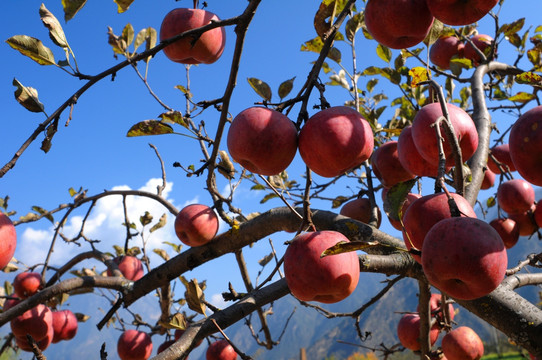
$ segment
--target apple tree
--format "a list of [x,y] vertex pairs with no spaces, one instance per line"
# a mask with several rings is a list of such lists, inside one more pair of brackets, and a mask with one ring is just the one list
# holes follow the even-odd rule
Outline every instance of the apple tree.
[[[542,308],[517,293],[520,287],[542,285],[542,252],[525,255],[519,265],[508,262],[507,252],[523,236],[537,237],[542,215],[534,187],[542,185],[542,111],[538,90],[542,83],[542,26],[532,25],[528,8],[525,17],[503,23],[501,12],[516,4],[502,0],[330,0],[303,3],[304,13],[295,15],[312,19],[312,39],[299,45],[312,58],[303,72],[280,82],[277,101],[273,99],[271,86],[262,78],[248,77],[253,97],[243,95],[244,108],[234,102],[251,27],[266,1],[249,0],[237,15],[226,19],[214,9],[215,1],[187,5],[174,3],[161,24],[147,24],[137,33],[129,22],[121,31],[110,27],[106,39],[116,58],[91,75],[83,72],[84,64],[68,41],[70,34],[44,3],[39,8],[39,18],[48,31],[50,44],[30,35],[11,35],[5,42],[14,50],[3,56],[16,57],[61,71],[58,76],[70,76],[79,81],[52,113],[46,112],[36,89],[14,78],[16,101],[26,110],[46,116],[17,149],[2,148],[8,159],[0,169],[0,178],[9,178],[38,140],[46,154],[65,136],[61,121],[78,121],[77,109],[89,91],[124,72],[133,71],[161,112],[157,119],[137,119],[125,127],[127,137],[182,141],[186,152],[173,154],[177,161],[167,164],[160,146],[150,145],[160,168],[161,183],[152,191],[113,188],[96,193],[70,187],[70,197],[60,206],[34,206],[28,216],[8,206],[8,199],[19,196],[15,189],[4,188],[0,221],[0,264],[11,280],[5,287],[0,325],[11,329],[1,349],[14,348],[39,356],[60,341],[72,339],[85,314],[75,314],[62,304],[68,296],[89,296],[89,292],[107,289],[116,295],[94,331],[110,326],[119,327],[118,355],[122,359],[184,359],[208,338],[207,359],[252,358],[243,348],[228,338],[224,330],[254,313],[264,338],[253,332],[256,343],[269,350],[277,343],[267,322],[270,304],[291,294],[304,305],[326,315],[350,317],[362,342],[359,316],[403,278],[414,278],[418,285],[419,307],[398,323],[399,346],[388,345],[378,349],[384,358],[404,347],[424,358],[479,359],[484,352],[479,338],[471,329],[453,322],[454,308],[461,307],[497,329],[533,357],[542,358]],[[224,285],[226,306],[219,308],[205,300],[205,281],[185,278],[186,274],[228,254],[234,255],[245,289]],[[113,244],[88,236],[85,227],[100,203],[112,197],[122,197],[124,239]],[[41,263],[23,264],[12,258],[21,235],[14,228],[49,219],[55,227]],[[151,65],[164,55],[187,75],[184,83],[175,87],[184,97],[185,106],[171,107],[158,95],[162,79],[153,78]],[[388,279],[385,288],[375,292],[372,301],[356,309],[333,314],[324,304],[340,302],[361,286],[360,273],[383,273]],[[180,184],[196,184],[206,197],[180,210],[164,195],[171,174]],[[210,84],[222,94],[215,98],[202,91],[194,92],[191,74],[212,68],[219,59],[230,67],[223,81]],[[248,270],[246,250],[277,233],[288,241],[271,245],[272,251],[260,262],[267,272],[263,280]],[[130,219],[128,198],[145,198],[160,205],[165,214],[140,214],[139,223]],[[167,250],[149,245],[144,234],[169,230],[178,237]],[[150,294],[160,313],[158,321],[131,310],[136,302]],[[78,250],[60,266],[51,266],[51,257],[61,240]],[[86,1],[62,1],[65,21],[75,22]],[[66,224],[81,212],[79,230],[75,235],[64,232]],[[132,1],[115,0],[119,12],[129,17]],[[165,337],[159,353],[154,355],[151,337]],[[243,189],[250,189],[252,205],[242,210]],[[497,220],[485,217],[490,208],[497,209]],[[89,259],[102,267],[87,268],[81,264]],[[401,235],[378,229],[391,224]],[[124,94],[134,90],[115,83]],[[466,338],[474,345],[466,352]]]

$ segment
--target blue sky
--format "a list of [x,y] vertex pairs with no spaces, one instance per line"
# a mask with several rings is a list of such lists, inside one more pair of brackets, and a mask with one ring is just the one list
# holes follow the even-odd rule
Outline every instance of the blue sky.
[[[68,189],[83,187],[92,195],[110,188],[148,189],[153,191],[161,175],[158,161],[149,143],[157,147],[165,163],[169,185],[166,197],[179,208],[191,202],[211,203],[209,195],[202,190],[204,178],[187,178],[181,170],[171,167],[175,161],[198,166],[201,156],[197,144],[175,135],[132,138],[125,137],[127,130],[138,121],[156,118],[164,109],[150,97],[145,87],[133,70],[126,68],[117,74],[115,80],[105,79],[85,93],[75,106],[71,123],[65,128],[68,112],[64,112],[51,150],[45,155],[39,148],[42,137],[33,143],[10,172],[0,180],[0,197],[10,196],[9,209],[18,213],[14,218],[27,213],[34,204],[49,209],[70,201]],[[315,37],[313,21],[318,2],[308,0],[298,1],[263,1],[249,29],[237,84],[230,108],[232,116],[260,100],[245,80],[249,77],[255,77],[267,82],[274,91],[273,101],[278,101],[277,88],[282,81],[296,77],[292,94],[297,92],[308,74],[317,54],[300,51],[301,44]],[[65,24],[60,0],[44,1],[46,6],[60,21],[83,73],[93,75],[118,63],[107,41],[107,26],[112,27],[115,34],[119,34],[127,23],[131,23],[136,31],[149,26],[159,29],[161,21],[167,12],[176,7],[191,6],[191,1],[148,1],[136,0],[127,12],[118,15],[113,1],[89,1],[74,19]],[[3,136],[0,147],[0,163],[4,165],[44,118],[42,114],[29,113],[14,100],[12,82],[14,77],[24,85],[36,88],[47,112],[51,113],[84,83],[56,68],[40,66],[3,43],[0,49],[3,67],[0,77],[0,95],[3,100]],[[0,5],[4,19],[0,39],[5,40],[14,35],[23,34],[39,38],[52,49],[57,59],[63,58],[63,51],[53,45],[39,18],[38,10],[42,1],[24,1],[7,0]],[[190,77],[195,101],[214,99],[222,95],[227,80],[233,50],[234,28],[228,27],[225,53],[215,64],[192,67]],[[175,85],[186,85],[185,68],[168,60],[161,52],[149,64],[149,84],[162,100],[170,106],[184,111],[185,99]],[[113,244],[122,245],[124,241],[120,198],[111,198],[101,203],[92,216],[87,229],[91,235],[102,240],[100,250],[111,251]],[[29,264],[42,261],[53,227],[45,219],[38,223],[18,227],[19,243],[15,257]],[[243,288],[240,278],[235,271],[232,276],[222,270],[235,265],[233,256],[227,256],[185,276],[207,279],[210,298],[226,289],[228,279],[238,288]],[[525,28],[540,25],[541,19],[529,15],[542,13],[542,3],[538,0],[517,0],[506,2],[500,15],[502,23],[524,16],[528,18]],[[250,184],[245,184],[237,193],[236,204],[246,212],[263,211],[282,204],[274,201],[259,205],[262,194],[249,191]],[[358,69],[372,65],[385,66],[375,54],[376,43],[367,41],[358,33]],[[230,1],[208,0],[209,8],[223,19],[239,15],[247,1]],[[158,219],[166,210],[160,206],[138,199],[131,199],[130,218],[134,222],[147,209]],[[176,241],[171,217],[168,226],[149,237],[150,245],[165,247],[161,241]],[[265,240],[262,245],[246,251],[251,270],[258,271],[257,261],[271,250]],[[59,265],[80,249],[59,244],[52,263]],[[328,87],[327,97],[332,105],[341,105],[348,95],[342,88]],[[220,114],[210,108],[202,115],[212,136]],[[287,171],[298,180],[305,169],[298,155]],[[356,191],[356,183],[342,183],[335,193],[349,195]],[[79,212],[66,226],[68,232],[77,230],[83,213]],[[509,60],[510,45],[503,42],[500,60]],[[493,22],[484,18],[480,29],[491,33],[494,28]],[[400,235],[384,219],[382,229]],[[343,63],[350,69],[347,51],[343,45]],[[376,90],[389,92],[382,79]],[[285,237],[277,234],[275,245],[281,244]],[[11,280],[13,276],[1,274],[0,280]],[[226,182],[221,182],[221,190],[227,191]],[[158,257],[153,257],[154,264],[160,264]],[[358,1],[358,9],[364,6]]]

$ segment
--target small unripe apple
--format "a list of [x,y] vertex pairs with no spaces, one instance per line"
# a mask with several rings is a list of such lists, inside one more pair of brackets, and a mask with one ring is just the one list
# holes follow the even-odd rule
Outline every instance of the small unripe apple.
[[374,144],[374,138],[371,126],[356,110],[345,106],[337,106],[320,111],[309,118],[301,130],[299,136],[299,152],[306,165],[317,174],[324,177],[334,177],[342,174],[360,165],[372,155]]
[[77,318],[73,312],[68,309],[64,309],[66,310],[53,311],[53,326],[54,332],[53,343],[56,343],[62,340],[69,340],[75,337],[78,329],[78,325]]
[[[340,214],[351,218],[367,224],[370,222],[372,215],[372,209],[370,201],[368,198],[358,198],[345,203],[340,210]],[[377,228],[381,227],[380,226],[382,217],[380,209],[377,206]]]
[[542,105],[539,105],[526,112],[517,119],[511,129],[509,139],[510,155],[515,166],[520,175],[526,180],[533,185],[542,186]]
[[[491,36],[483,34],[478,34],[471,37],[470,39],[475,46],[483,53],[487,56],[489,53],[491,47],[494,40]],[[464,54],[465,58],[470,59],[473,63],[476,66],[480,64],[482,60],[481,56],[476,52],[473,46],[470,42],[466,42],[464,50]]]
[[459,26],[468,25],[478,21],[482,18],[497,4],[499,0],[427,0],[427,6],[434,17],[446,25]]
[[411,173],[402,166],[398,156],[397,145],[397,141],[388,141],[377,148],[372,154],[371,159],[372,168],[375,175],[380,181],[384,187],[389,188],[397,184],[414,178],[416,176]]
[[192,204],[185,207],[177,214],[174,226],[177,237],[185,244],[192,247],[204,245],[213,239],[218,231],[219,225],[217,216],[213,209],[205,205],[199,204]]
[[[409,313],[402,316],[398,324],[397,329],[397,333],[399,340],[404,347],[409,349],[413,351],[417,351],[421,348],[419,339],[420,337],[420,318],[419,314],[411,314]],[[440,330],[436,327],[432,327],[430,330],[430,341],[432,346],[438,338]]]
[[21,298],[25,298],[29,297],[33,295],[43,288],[42,283],[41,275],[36,272],[24,272],[18,274],[15,278],[13,282],[14,291],[17,296]]
[[[164,54],[172,61],[185,64],[198,64],[202,63],[209,64],[217,61],[222,54],[225,46],[225,31],[223,27],[218,27],[207,31],[201,34],[199,38],[195,39],[191,36],[185,37],[171,44],[164,48]],[[160,42],[186,31],[204,26],[220,20],[217,16],[211,12],[201,9],[177,8],[169,12],[165,17],[162,22],[160,30]]]
[[117,346],[117,350],[120,360],[147,360],[151,355],[153,346],[151,338],[147,333],[133,329],[129,329],[122,333],[118,340]]
[[484,347],[482,341],[475,331],[470,328],[465,326],[461,326],[448,332],[442,339],[442,351],[448,360],[476,360],[481,359],[484,353]]
[[325,303],[336,303],[348,297],[356,288],[360,272],[358,255],[354,252],[350,252],[327,256],[322,258],[321,255],[324,251],[340,242],[349,242],[347,238],[339,232],[333,231],[319,231],[299,234],[289,245],[284,256],[284,269],[286,281],[291,292],[296,298],[302,301],[315,301]]
[[511,248],[517,243],[519,239],[520,233],[519,225],[513,219],[507,218],[496,218],[489,223],[499,234],[504,244],[507,249]]
[[15,227],[9,217],[5,213],[0,212],[0,269],[3,269],[11,260],[14,254],[16,247],[17,239]]
[[[509,143],[495,146],[490,150],[491,154],[498,161],[505,171],[508,170],[512,172],[516,170],[510,155]],[[490,170],[496,174],[500,174],[501,172],[499,165],[495,162],[491,156],[488,159],[487,164]]]
[[[131,281],[136,281],[143,277],[144,273],[143,265],[139,259],[133,256],[120,256],[114,258],[113,261],[117,264],[120,271],[126,279],[133,280]],[[111,271],[107,271],[108,276],[112,276]]]
[[501,183],[498,189],[497,196],[498,203],[502,210],[503,210],[509,214],[519,214],[528,211],[534,203],[535,199],[535,194],[533,186],[523,179],[513,179]]
[[232,158],[247,170],[262,175],[275,175],[285,170],[295,157],[298,141],[298,134],[295,126],[286,115],[274,110],[262,107],[252,107],[242,111],[232,121],[227,137],[227,147]]
[[206,352],[206,360],[237,360],[237,354],[234,349],[227,341],[222,339],[223,340],[218,340],[210,344]]
[[443,36],[437,39],[431,46],[429,54],[430,61],[435,65],[442,69],[446,70],[450,68],[450,60],[453,58],[463,58],[463,53],[464,45],[457,36],[447,36]]

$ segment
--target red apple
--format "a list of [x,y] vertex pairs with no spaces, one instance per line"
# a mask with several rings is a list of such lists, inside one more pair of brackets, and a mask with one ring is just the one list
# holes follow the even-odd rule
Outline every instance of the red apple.
[[11,260],[14,254],[16,247],[17,238],[15,228],[12,222],[8,216],[0,211],[0,269],[3,269]]
[[542,105],[533,108],[520,116],[511,129],[509,139],[510,155],[515,166],[520,175],[526,180],[533,185],[542,186]]
[[[475,46],[483,53],[486,55],[486,59],[489,54],[492,44],[494,40],[491,36],[483,34],[478,34],[471,37],[470,39]],[[464,49],[464,57],[471,60],[475,66],[479,65],[482,61],[481,57],[476,51],[473,46],[470,42],[466,42]]]
[[507,218],[496,218],[489,223],[499,234],[506,248],[508,249],[514,246],[518,242],[520,234],[520,229],[518,224],[513,219]]
[[26,340],[26,335],[28,334],[32,336],[37,343],[51,335],[51,339],[52,341],[53,331],[53,316],[50,308],[42,304],[40,304],[35,307],[12,319],[10,323],[11,329],[14,336]]
[[538,201],[533,212],[533,217],[538,227],[542,227],[542,201]]
[[423,270],[430,284],[452,297],[457,299],[470,300],[482,297],[490,293],[501,283],[504,278],[507,267],[507,252],[502,240],[496,230],[484,221],[475,218],[461,217],[455,217],[442,220],[433,226],[424,239],[421,258]]
[[[369,198],[358,198],[345,203],[340,210],[340,214],[346,216],[364,223],[368,224],[371,218],[372,213],[372,209]],[[377,228],[379,228],[381,223],[382,218],[380,209],[377,207],[378,218],[377,221]]]
[[[422,157],[416,148],[416,146],[412,137],[412,126],[407,126],[402,130],[398,140],[398,146],[397,148],[399,161],[406,170],[418,176],[427,176],[436,177],[438,174],[438,165],[430,163]],[[449,166],[446,170],[450,170]]]
[[[175,62],[187,64],[198,64],[202,63],[209,64],[217,61],[222,54],[225,46],[225,31],[223,27],[218,27],[205,32],[194,42],[194,37],[189,36],[181,39],[171,44],[164,48],[164,54],[171,60]],[[211,12],[201,9],[177,8],[169,12],[165,17],[162,22],[160,30],[160,41],[163,41],[174,36],[186,31],[204,26],[219,20],[217,16]]]
[[509,214],[519,214],[527,211],[533,206],[535,199],[534,187],[526,181],[522,179],[511,179],[513,180],[506,181],[500,184],[497,193],[497,197],[498,203],[502,210],[503,210]]
[[[403,217],[403,238],[406,246],[409,251],[412,247],[421,251],[426,235],[433,226],[442,220],[451,217],[450,208],[448,202],[448,196],[444,193],[438,193],[424,196],[410,204]],[[475,218],[476,215],[472,207],[465,198],[457,194],[453,193],[451,194],[458,208],[462,215]],[[416,261],[421,262],[421,257],[416,254],[411,254]]]
[[483,190],[489,189],[489,188],[493,187],[495,181],[495,177],[496,177],[495,173],[490,170],[491,169],[486,169],[484,172],[484,176],[482,181],[481,188]]
[[298,134],[295,126],[286,115],[274,110],[262,107],[252,107],[242,111],[232,121],[227,137],[227,145],[229,152],[234,160],[251,172],[263,175],[275,175],[285,170],[292,161],[297,151]]
[[[510,172],[517,171],[512,161],[510,154],[509,143],[495,146],[490,150],[491,153],[500,164],[504,168],[502,169],[512,171]],[[489,157],[487,163],[490,170],[496,174],[500,174],[501,171],[498,165],[493,159],[492,157]]]
[[334,177],[342,174],[358,166],[370,157],[373,151],[374,143],[374,138],[371,126],[356,110],[343,106],[336,106],[321,111],[313,115],[305,124],[299,133],[299,152],[306,165],[317,174],[326,177]]
[[427,6],[434,17],[445,24],[455,26],[461,26],[471,24],[481,19],[497,4],[499,0],[427,0]]
[[322,252],[340,242],[349,242],[347,238],[339,232],[333,231],[319,231],[299,234],[289,245],[284,256],[284,270],[287,283],[292,294],[301,301],[315,301],[325,303],[333,303],[341,301],[350,295],[356,289],[360,272],[358,255],[354,252],[349,252],[321,257]]
[[[48,328],[46,336],[40,340],[37,340],[33,337],[37,344],[39,349],[43,351],[47,349],[52,342],[54,335],[54,331],[52,326]],[[26,335],[22,336],[15,336],[15,341],[18,347],[23,351],[29,352],[33,352],[32,348],[28,341],[28,339]]]
[[232,346],[225,340],[218,340],[210,344],[206,352],[206,360],[237,360],[237,354]]
[[463,54],[464,44],[460,41],[458,37],[454,36],[447,35],[439,38],[431,45],[429,53],[429,58],[432,63],[442,69],[446,70],[450,68],[450,60],[453,58],[462,58]]
[[56,343],[62,340],[71,340],[76,334],[78,329],[78,325],[77,318],[73,312],[68,309],[57,311],[53,311],[53,326],[54,332],[53,343]]
[[[391,200],[388,197],[388,191],[384,188],[382,191],[382,199],[384,203],[384,208],[387,214],[391,225],[397,230],[402,231],[403,227],[401,223],[403,217],[411,203],[412,203],[421,197],[421,195],[413,193],[408,193],[404,199],[398,200],[395,199]],[[389,202],[393,201],[401,201],[402,203],[395,206]]]
[[15,278],[13,282],[14,291],[17,296],[21,298],[25,298],[29,297],[33,295],[43,288],[40,274],[36,272],[24,272],[18,274]]
[[[413,351],[417,351],[421,349],[419,340],[420,336],[420,316],[417,314],[411,314],[409,313],[402,316],[398,324],[397,329],[397,333],[399,340],[404,347],[409,349]],[[436,327],[432,327],[430,331],[430,341],[432,346],[438,338],[440,330]]]
[[[143,265],[139,259],[133,256],[120,256],[114,258],[113,261],[117,264],[119,269],[125,278],[130,279],[128,280],[136,281],[143,277],[144,273]],[[107,273],[108,276],[112,276],[112,272],[108,270]]]
[[147,360],[151,355],[153,346],[151,338],[147,333],[132,329],[130,329],[123,332],[121,336],[119,337],[117,345],[117,350],[120,360]]
[[443,337],[442,342],[442,351],[448,360],[480,360],[484,353],[484,347],[482,341],[475,331],[470,328],[465,326],[462,326],[452,330]]
[[157,354],[159,354],[168,348],[173,344],[175,343],[175,340],[166,340],[158,347]]
[[538,227],[536,222],[533,216],[533,213],[537,206],[533,204],[528,211],[522,213],[508,214],[508,217],[516,222],[519,228],[519,236],[530,236],[536,231]]
[[399,160],[397,148],[397,141],[388,141],[377,148],[373,153],[371,157],[372,168],[375,176],[379,179],[383,186],[389,188],[399,183],[415,178],[415,175],[404,169]]
[[[444,315],[442,311],[442,298],[441,294],[436,293],[432,293],[429,301],[431,316],[437,318],[437,324],[434,325],[438,327],[444,318]],[[455,314],[453,305],[450,302],[448,305],[448,312],[450,315],[450,320],[453,320]],[[417,310],[419,313],[419,304]]]
[[[438,165],[439,159],[438,141],[435,129],[432,125],[443,115],[440,103],[436,102],[423,106],[417,113],[414,118],[412,126],[412,137],[415,145],[421,156],[434,165]],[[462,109],[450,103],[446,104],[450,118],[451,123],[453,127],[460,146],[463,161],[467,161],[473,154],[476,150],[478,145],[478,134],[474,123],[471,117]],[[444,139],[443,146],[446,159],[446,165],[453,166],[455,161],[452,155],[452,148],[450,144],[446,139],[444,129],[444,125],[441,124],[440,129]]]
[[218,231],[219,225],[217,216],[213,209],[205,205],[199,204],[192,204],[185,207],[177,214],[174,227],[177,237],[185,244],[192,247],[204,245],[213,239]]
[[369,0],[366,5],[365,10],[365,23],[368,31],[373,37],[377,41],[381,44],[394,49],[401,49],[411,47],[416,45],[423,41],[427,35],[433,23],[433,15],[430,13],[425,0]]

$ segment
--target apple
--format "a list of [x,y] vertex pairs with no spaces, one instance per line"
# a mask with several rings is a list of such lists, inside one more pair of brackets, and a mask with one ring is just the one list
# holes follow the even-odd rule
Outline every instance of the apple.
[[[416,114],[413,120],[412,127],[412,138],[417,149],[421,156],[434,165],[438,165],[439,159],[438,141],[436,132],[433,125],[443,115],[440,103],[429,103],[422,107]],[[476,150],[478,145],[478,134],[474,123],[471,117],[462,109],[450,103],[446,104],[450,118],[450,121],[453,127],[460,146],[463,161],[467,161],[472,156]],[[451,166],[455,165],[455,161],[452,155],[452,148],[450,144],[446,139],[444,129],[444,125],[441,124],[440,129],[444,139],[443,146],[446,159],[446,165]]]
[[511,129],[509,137],[510,155],[515,166],[520,175],[527,181],[533,185],[542,186],[542,104],[531,109],[518,118]]
[[54,336],[52,342],[56,343],[62,340],[71,340],[76,334],[78,329],[78,325],[77,318],[73,312],[68,309],[64,309],[66,310],[53,311],[53,322]]
[[[37,343],[51,336],[51,342],[52,340],[54,332],[53,327],[53,314],[49,307],[39,303],[37,306],[24,312],[24,313],[12,319],[10,323],[11,329],[14,336],[22,340],[26,341],[26,335],[28,334],[32,336]],[[47,339],[44,344],[48,342]]]
[[[139,259],[133,256],[118,256],[112,260],[117,264],[120,271],[126,279],[133,280],[131,281],[136,281],[143,277],[144,273],[143,265]],[[112,276],[112,272],[108,269],[107,274],[108,276]]]
[[206,352],[206,360],[237,360],[237,354],[232,346],[227,341],[222,339],[223,340],[217,340],[210,344]]
[[317,174],[326,177],[334,177],[342,174],[360,165],[371,156],[374,146],[374,138],[371,126],[356,110],[345,106],[336,106],[321,111],[310,117],[301,130],[299,136],[299,152],[306,165]]
[[298,137],[297,129],[293,122],[285,115],[277,111],[263,107],[251,107],[244,110],[233,119],[227,135],[227,145],[229,152],[233,159],[249,171],[262,175],[275,175],[285,170],[292,161],[297,151]]
[[[352,200],[345,203],[340,210],[340,214],[351,218],[367,224],[369,223],[372,215],[372,209],[370,201],[368,198],[359,198]],[[381,223],[382,217],[380,209],[377,206],[377,212],[378,216],[377,221],[377,228],[379,228]]]
[[[37,340],[33,337],[36,342],[39,349],[43,351],[47,349],[52,342],[54,335],[54,331],[51,325],[48,329],[46,336],[40,340]],[[28,339],[26,335],[22,336],[15,336],[15,341],[18,347],[23,351],[29,352],[33,352],[32,348],[28,341]]]
[[538,227],[535,219],[534,218],[533,213],[537,206],[533,204],[528,211],[522,213],[508,214],[508,217],[516,222],[519,228],[519,236],[530,236],[536,231]]
[[205,205],[199,204],[192,204],[185,207],[177,214],[174,226],[177,237],[185,244],[192,247],[204,245],[213,239],[218,231],[219,225],[218,218],[213,209]]
[[21,298],[25,298],[29,297],[33,295],[43,288],[42,283],[42,279],[40,274],[36,272],[24,272],[18,274],[15,278],[13,282],[14,291],[17,296]]
[[[491,153],[504,169],[512,172],[517,170],[516,169],[511,158],[510,151],[508,142],[505,144],[497,145],[490,149]],[[490,170],[496,174],[500,174],[501,171],[498,165],[493,159],[492,157],[489,157],[487,163]]]
[[175,343],[175,340],[166,340],[158,347],[157,354],[159,354],[168,348],[173,344]]
[[434,17],[443,23],[448,25],[457,26],[469,25],[481,19],[497,4],[499,0],[427,0],[427,6]]
[[367,30],[372,36],[377,41],[381,44],[394,49],[399,49],[408,48],[416,45],[423,41],[431,28],[434,19],[428,8],[425,0],[369,0],[365,7],[365,22]]
[[373,153],[371,157],[372,168],[375,175],[384,187],[389,188],[399,183],[415,178],[415,175],[411,173],[402,166],[398,156],[397,145],[397,141],[388,141],[377,148]]
[[432,63],[442,69],[446,70],[450,68],[450,60],[453,58],[462,58],[465,45],[460,41],[458,37],[451,35],[446,35],[440,37],[431,45],[429,53],[429,58]]
[[388,197],[388,193],[387,189],[383,188],[382,193],[382,199],[384,203],[384,208],[386,211],[391,225],[397,230],[402,231],[403,227],[401,223],[401,220],[406,212],[411,203],[420,198],[421,195],[413,193],[408,193],[404,199],[402,199],[402,203],[396,206],[397,210],[394,208],[387,210],[387,203],[392,207],[395,205],[390,204],[390,200]]
[[128,329],[122,333],[118,340],[117,346],[117,350],[120,360],[147,360],[151,355],[153,346],[151,338],[147,333],[132,329]]
[[489,169],[486,169],[484,172],[484,176],[481,185],[481,189],[484,190],[491,188],[494,185],[496,176],[494,172]]
[[[478,34],[471,37],[470,39],[475,46],[483,53],[485,54],[487,59],[488,55],[494,40],[491,36],[483,34]],[[475,66],[479,65],[482,61],[481,57],[476,51],[471,43],[466,41],[464,49],[464,57],[471,60]]]
[[518,223],[510,218],[496,218],[489,222],[489,223],[499,234],[504,244],[507,249],[511,248],[518,242],[520,234],[520,228]]
[[[413,351],[419,351],[421,347],[419,342],[420,334],[420,318],[419,314],[407,313],[402,316],[398,324],[397,329],[397,334],[400,342],[404,347],[409,349]],[[438,338],[440,330],[436,327],[432,327],[430,330],[430,342],[433,346]]]
[[[205,32],[197,39],[191,36],[185,37],[171,44],[164,48],[164,54],[172,61],[185,64],[198,64],[202,63],[209,64],[213,63],[219,59],[223,52],[225,45],[225,31],[223,27],[218,27]],[[165,40],[186,31],[204,26],[219,20],[217,16],[211,12],[201,9],[177,8],[170,11],[164,18],[161,25],[159,37],[161,42]]]
[[[450,210],[448,202],[448,196],[444,193],[425,195],[411,203],[403,216],[403,239],[408,250],[415,248],[421,251],[426,235],[433,226],[442,220],[452,216]],[[475,218],[476,214],[471,206],[465,198],[453,192],[451,195],[462,215]],[[416,261],[420,263],[421,259],[420,255],[415,254],[411,254]]]
[[[437,293],[432,293],[429,302],[431,316],[436,318],[438,322],[434,325],[438,327],[443,322],[444,316],[442,309],[442,295]],[[450,315],[450,320],[453,320],[455,314],[453,305],[450,302],[448,305],[448,312]],[[419,304],[417,310],[419,313]]]
[[533,186],[523,179],[513,179],[501,183],[497,191],[497,198],[500,208],[509,214],[519,214],[527,211],[531,208],[535,201],[535,194]]
[[442,339],[442,351],[448,360],[474,360],[481,359],[484,353],[484,347],[482,341],[475,331],[470,328],[465,326],[461,326],[448,332]]
[[5,213],[0,212],[0,269],[3,269],[11,260],[15,252],[17,239],[15,227],[9,217]]
[[538,227],[542,227],[542,202],[540,201],[538,201],[533,212],[533,217]]
[[[398,153],[398,157],[402,167],[411,173],[420,176],[425,176],[436,177],[438,174],[438,164],[430,163],[422,157],[416,148],[416,146],[412,137],[412,126],[407,126],[402,130],[398,140],[398,145],[397,149]],[[450,170],[449,166],[445,171]]]
[[431,228],[424,239],[421,257],[422,268],[430,284],[454,298],[464,300],[473,300],[486,295],[493,291],[503,281],[507,267],[507,253],[503,242],[497,231],[484,221],[475,218],[463,217],[454,217],[440,221]]
[[347,298],[355,289],[359,279],[360,269],[358,255],[354,252],[349,252],[321,257],[322,252],[340,242],[350,241],[343,235],[335,231],[318,231],[303,233],[296,236],[289,245],[284,256],[284,269],[286,281],[291,292],[296,298],[302,301],[315,301],[323,303],[335,303]]

